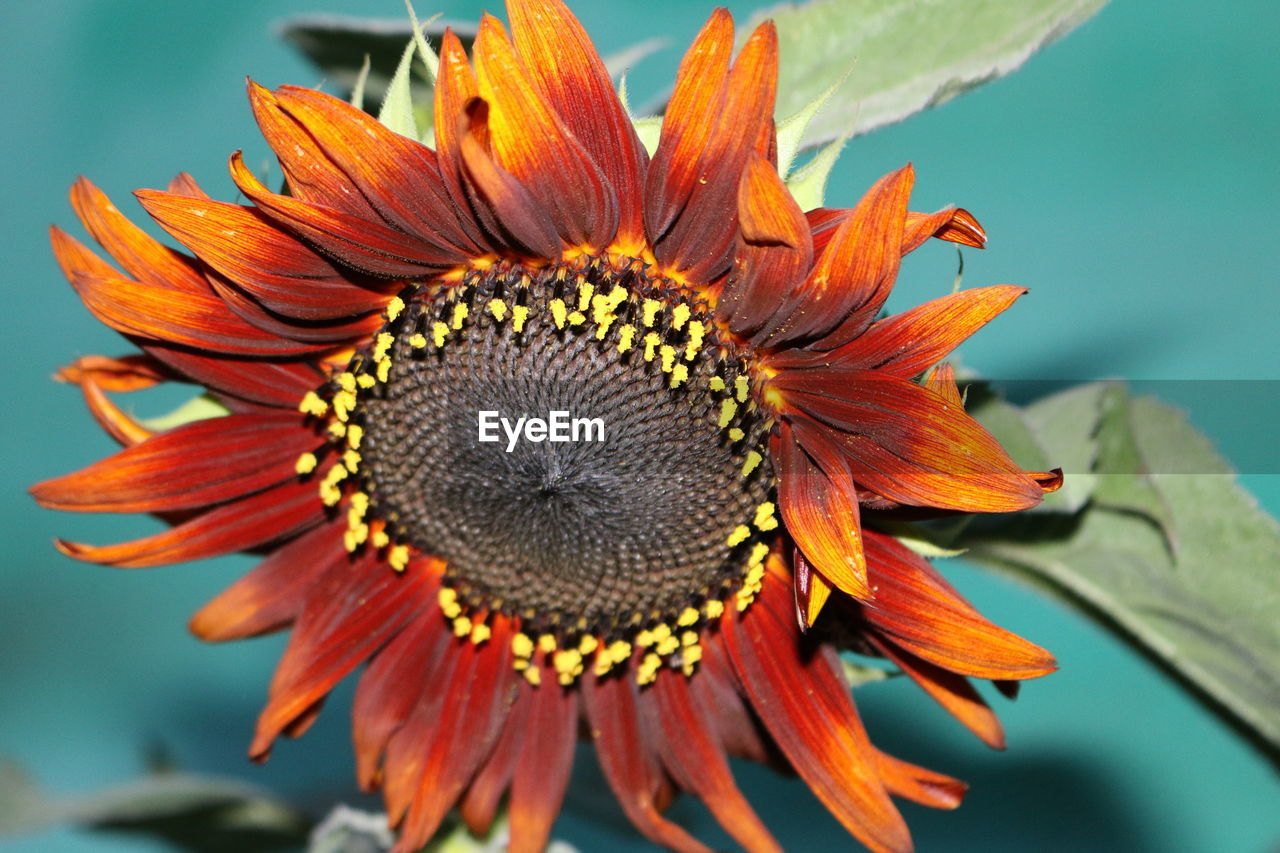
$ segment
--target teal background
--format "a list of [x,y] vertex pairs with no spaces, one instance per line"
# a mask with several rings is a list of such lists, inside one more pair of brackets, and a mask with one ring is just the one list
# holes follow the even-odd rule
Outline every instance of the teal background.
[[[150,519],[60,515],[37,509],[25,485],[87,464],[112,450],[72,389],[49,381],[54,368],[83,353],[123,353],[125,345],[81,308],[51,258],[44,229],[54,222],[81,234],[65,198],[75,174],[88,174],[126,210],[142,216],[127,194],[189,169],[215,196],[232,197],[225,157],[240,147],[251,165],[268,157],[244,103],[243,82],[318,84],[319,76],[272,36],[271,24],[289,13],[321,10],[399,17],[396,0],[244,2],[47,0],[6,6],[0,17],[5,90],[3,241],[5,371],[4,566],[0,573],[0,756],[17,759],[57,794],[80,792],[135,777],[147,745],[163,744],[184,769],[234,775],[289,795],[319,811],[354,794],[344,689],[302,742],[282,744],[267,767],[252,766],[242,756],[282,638],[210,648],[185,633],[186,616],[250,565],[239,557],[157,570],[119,571],[74,563],[48,544],[54,534],[92,542],[120,541],[155,529]],[[1280,18],[1266,1],[1209,4],[1133,0],[1116,3],[1015,74],[928,113],[851,142],[833,179],[829,201],[848,205],[879,175],[911,159],[919,172],[915,210],[958,202],[976,212],[992,237],[988,251],[966,253],[965,284],[1023,283],[1034,292],[963,349],[966,364],[990,376],[1025,379],[1275,380],[1280,357],[1276,274],[1280,55]],[[1280,849],[1280,788],[1273,768],[1133,651],[1061,606],[955,561],[944,568],[990,617],[1055,651],[1063,669],[999,706],[1010,734],[1007,754],[987,751],[907,683],[872,684],[858,694],[874,738],[889,751],[971,781],[970,797],[956,814],[904,806],[921,850],[1266,851]],[[711,4],[628,0],[576,5],[605,53],[653,34],[669,35],[673,46],[636,69],[633,92],[662,86]],[[1232,458],[1254,461],[1245,480],[1274,514],[1280,506],[1271,432],[1249,401],[1208,407],[1170,382],[1166,389]],[[854,846],[799,782],[743,767],[743,784],[788,849],[849,849]],[[587,790],[559,823],[558,834],[585,850],[644,850],[603,797]],[[912,256],[891,307],[901,308],[950,289],[955,250],[936,245]],[[2,843],[6,850],[81,852],[167,849],[156,842],[61,830]],[[672,812],[713,843],[727,844],[697,804],[683,799]],[[451,18],[475,19],[481,4],[436,1]],[[583,760],[578,791],[597,787],[593,762]],[[729,3],[741,21],[756,4]]]

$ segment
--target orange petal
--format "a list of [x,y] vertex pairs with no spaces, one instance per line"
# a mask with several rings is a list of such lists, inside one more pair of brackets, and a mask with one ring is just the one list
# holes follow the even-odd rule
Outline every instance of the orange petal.
[[739,182],[752,154],[768,159],[773,153],[772,113],[776,92],[778,48],[776,30],[771,21],[765,21],[750,35],[736,59],[725,83],[723,102],[714,118],[716,126],[689,177],[690,184],[674,187],[687,198],[666,233],[654,243],[654,253],[660,263],[694,283],[707,283],[723,274],[730,264],[737,231],[735,224],[736,204]]
[[960,675],[988,679],[1024,679],[1042,676],[1057,669],[1053,657],[1043,649],[990,622],[968,603],[934,568],[892,537],[868,531],[865,540],[868,556],[868,568],[872,583],[880,592],[874,601],[862,603],[864,617],[896,644],[928,662]]
[[296,413],[261,415],[230,415],[183,424],[99,461],[82,470],[34,485],[30,492],[44,507],[87,512],[159,512],[208,506],[248,495],[297,476],[294,469],[298,455],[315,449],[319,440],[312,430],[303,426],[302,416]]
[[879,774],[891,794],[908,799],[919,804],[941,809],[954,809],[960,805],[968,787],[964,782],[896,758],[876,749]]
[[779,342],[818,338],[815,347],[826,349],[846,343],[869,325],[889,295],[900,264],[906,206],[914,180],[914,172],[909,165],[880,179],[841,223],[818,259],[795,299],[787,307],[791,316],[778,338]]
[[793,558],[794,590],[796,601],[797,621],[802,632],[806,631],[813,625],[831,595],[831,586],[822,575],[812,568],[801,551],[796,550]]
[[724,101],[724,87],[734,40],[733,20],[727,10],[717,7],[687,50],[678,69],[674,91],[665,111],[658,145],[648,171],[644,214],[649,244],[656,244],[667,232],[686,202],[696,180],[700,158],[712,139]]
[[1000,285],[956,292],[920,305],[904,312],[873,323],[863,334],[842,346],[820,354],[798,349],[780,353],[770,362],[780,368],[808,366],[877,369],[893,375],[910,378],[918,375],[945,357],[965,340],[1027,292],[1026,288],[1010,285]]
[[984,248],[987,238],[985,232],[973,215],[963,208],[950,207],[930,214],[908,212],[905,221],[902,254],[906,254],[916,249],[931,237],[977,248]]
[[737,201],[740,234],[735,255],[735,272],[722,292],[716,308],[717,316],[725,320],[734,334],[766,338],[769,321],[776,318],[781,303],[791,294],[807,272],[812,260],[812,243],[806,219],[778,174],[774,165],[761,155],[753,153],[739,183]]
[[104,390],[113,391],[133,391],[151,387],[169,378],[160,365],[147,355],[129,355],[118,358],[92,355],[79,357],[71,364],[58,370],[56,379],[78,385],[90,382]]
[[[321,250],[349,266],[376,275],[394,277],[413,277],[457,262],[456,251],[442,249],[375,221],[363,219],[335,209],[312,204],[271,192],[244,166],[240,153],[231,156],[230,169],[235,184],[260,210]],[[145,205],[160,194],[150,193],[145,197],[139,193]]]
[[124,446],[132,446],[149,438],[153,433],[121,410],[106,394],[100,385],[91,379],[87,378],[81,381],[80,386],[91,414],[104,430]]
[[898,647],[892,641],[872,639],[878,648],[932,698],[992,749],[1003,750],[1006,744],[1003,728],[999,720],[974,687],[965,677],[930,663]]
[[507,4],[515,47],[523,63],[545,99],[599,167],[615,195],[619,209],[617,234],[614,242],[619,252],[636,255],[645,245],[643,218],[643,182],[649,158],[614,89],[608,72],[580,23],[560,0],[510,0]]
[[903,379],[874,370],[817,369],[781,371],[768,384],[794,413],[790,419],[800,441],[807,447],[821,445],[838,450],[850,467],[855,481],[878,495],[900,503],[970,512],[1004,512],[1028,508],[1040,502],[1043,491],[1034,479],[1011,460],[996,440],[971,417],[934,391]]
[[149,285],[199,293],[208,291],[202,275],[191,259],[159,243],[124,217],[103,193],[85,178],[79,178],[73,186],[71,193],[71,202],[81,220],[93,236],[121,265],[134,278]]
[[459,129],[467,104],[478,95],[478,87],[462,44],[452,30],[447,28],[442,38],[437,79],[434,97],[434,131],[438,166],[445,184],[461,211],[469,209],[469,201],[462,184],[462,164],[459,146]]
[[823,444],[810,443],[804,446],[785,420],[780,427],[779,449],[775,456],[778,467],[778,502],[787,530],[811,565],[836,587],[858,598],[870,597],[861,541],[858,502],[852,478],[844,461]]
[[542,205],[566,244],[601,249],[612,241],[618,227],[618,203],[613,189],[589,154],[550,107],[512,47],[501,24],[491,15],[483,16],[474,50],[479,95],[490,105],[488,124],[492,154],[496,161],[519,180]]

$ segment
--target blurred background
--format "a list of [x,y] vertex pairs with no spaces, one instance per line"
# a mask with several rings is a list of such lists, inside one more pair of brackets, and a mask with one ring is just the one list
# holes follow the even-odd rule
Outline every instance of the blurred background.
[[[53,370],[81,354],[126,352],[122,339],[90,318],[54,266],[45,232],[52,222],[82,236],[65,196],[77,173],[89,176],[132,216],[143,216],[128,194],[188,170],[217,197],[234,197],[225,158],[241,147],[255,169],[268,161],[243,95],[246,74],[267,85],[322,83],[319,74],[276,37],[274,26],[287,15],[318,11],[401,18],[399,0],[176,3],[171,0],[49,0],[6,5],[0,16],[0,55],[9,106],[1,143],[7,167],[3,221],[5,400],[4,568],[0,572],[0,759],[16,759],[52,792],[72,795],[142,774],[148,752],[162,750],[182,769],[240,777],[322,813],[338,800],[377,808],[355,793],[348,729],[349,689],[339,690],[314,729],[258,768],[244,758],[251,729],[283,637],[209,648],[186,634],[186,617],[251,564],[239,557],[155,570],[112,570],[63,559],[49,542],[56,535],[97,543],[125,540],[156,529],[150,518],[59,515],[38,509],[24,491],[30,483],[83,466],[115,449],[86,414],[76,389],[51,382]],[[1275,385],[1234,380],[1275,380],[1280,362],[1277,285],[1280,107],[1276,94],[1280,21],[1269,0],[1208,4],[1132,0],[1112,5],[1014,74],[924,114],[850,142],[831,182],[828,202],[850,205],[876,177],[910,160],[919,174],[913,209],[930,210],[955,201],[976,213],[992,238],[987,251],[965,254],[965,286],[1012,282],[1030,286],[1033,293],[962,349],[965,365],[997,380],[1128,378],[1182,406],[1244,472],[1244,482],[1273,514],[1280,511],[1280,478],[1273,445]],[[988,616],[1057,653],[1062,672],[1026,686],[1016,704],[995,700],[1008,729],[1009,752],[990,753],[904,680],[867,685],[857,695],[872,735],[886,750],[971,782],[970,796],[956,814],[904,806],[920,850],[1280,851],[1280,786],[1273,766],[1134,652],[1082,617],[1031,592],[953,559],[943,569]],[[670,84],[680,54],[711,8],[685,0],[614,0],[574,5],[604,54],[656,34],[670,38],[668,48],[642,62],[629,76],[634,103]],[[742,785],[787,849],[850,849],[854,844],[799,782],[742,766]],[[646,850],[600,790],[595,764],[584,751],[557,835],[584,850]],[[956,271],[955,248],[933,245],[911,256],[891,310],[948,292]],[[168,849],[157,841],[59,830],[2,842],[4,850],[85,853]],[[682,799],[672,814],[714,844],[729,844],[698,804]],[[481,3],[421,0],[418,12],[475,21]],[[1213,380],[1234,392],[1206,395],[1185,380]],[[739,21],[765,4],[729,2]]]

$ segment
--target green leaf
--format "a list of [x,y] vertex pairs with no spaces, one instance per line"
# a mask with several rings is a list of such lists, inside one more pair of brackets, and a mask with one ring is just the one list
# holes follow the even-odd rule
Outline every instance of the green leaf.
[[776,129],[777,149],[777,171],[785,179],[791,171],[795,158],[802,146],[802,140],[810,123],[847,77],[847,72],[797,112],[777,123]]
[[229,414],[230,410],[215,398],[207,394],[202,394],[189,400],[167,414],[154,418],[142,420],[141,425],[152,431],[161,431],[199,420],[223,416]]
[[181,849],[206,853],[224,853],[294,849],[306,838],[309,822],[299,813],[256,788],[237,781],[175,772],[157,773],[147,777],[87,795],[72,797],[53,797],[37,787],[15,764],[0,766],[0,835],[36,832],[64,822],[88,828],[131,832],[163,838]]
[[[1129,399],[1115,384],[1095,384],[1075,391],[1069,417],[1084,417],[1090,395],[1101,404],[1096,443],[1096,476],[1091,500],[1072,515],[1025,515],[969,527],[959,541],[969,548],[968,558],[1007,569],[1062,592],[1147,652],[1255,739],[1280,751],[1280,540],[1280,528],[1237,483],[1230,466],[1180,412],[1151,398]],[[1044,431],[1046,421],[1028,416],[1049,456],[1080,454],[1079,428]],[[1067,404],[1060,398],[1049,408],[1064,414]]]
[[414,104],[410,82],[413,60],[418,51],[416,41],[411,38],[403,50],[400,62],[386,90],[381,107],[377,115],[378,121],[393,131],[417,141],[421,134],[414,111]]
[[833,141],[816,154],[809,162],[786,181],[786,186],[801,209],[807,211],[823,206],[827,181],[840,153],[849,137],[848,132]]
[[1098,481],[1094,473],[1097,450],[1096,432],[1102,412],[1103,398],[1110,386],[1106,383],[1088,383],[1054,394],[1025,408],[1022,414],[1041,446],[1046,448],[1047,467],[1062,469],[1066,475],[1062,488],[1044,499],[1041,510],[1075,513],[1088,502]]
[[778,26],[781,66],[776,114],[780,119],[798,112],[851,67],[853,71],[810,125],[803,147],[816,146],[839,138],[848,131],[855,136],[900,120],[1018,68],[1033,53],[1076,27],[1100,8],[1106,0],[813,0],[796,4],[785,4],[755,13],[741,35],[743,39],[759,21],[772,17]]

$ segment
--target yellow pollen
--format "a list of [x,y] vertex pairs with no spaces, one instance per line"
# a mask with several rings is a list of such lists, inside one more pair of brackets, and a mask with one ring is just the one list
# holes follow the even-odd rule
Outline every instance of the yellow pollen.
[[352,424],[347,427],[346,438],[348,446],[352,449],[358,449],[362,440],[364,432],[363,427],[357,424]]
[[433,325],[433,339],[434,343],[437,348],[442,347],[448,334],[448,325],[441,321],[436,321]]
[[699,620],[699,612],[694,607],[686,607],[679,616],[676,623],[680,627],[686,627],[694,625]]
[[726,539],[726,545],[733,547],[747,540],[750,535],[750,530],[746,525],[738,524]]
[[357,386],[355,375],[349,372],[343,372],[337,377],[340,388],[344,391],[355,394]]
[[358,470],[361,459],[361,455],[355,450],[348,450],[343,453],[342,458],[344,466],[353,474]]
[[699,637],[698,633],[694,631],[685,631],[681,633],[680,641],[682,646],[686,647],[686,648],[697,644]]
[[371,544],[376,548],[383,548],[390,544],[390,538],[384,529],[378,528],[373,531],[371,535]]
[[538,639],[538,649],[545,654],[549,654],[555,651],[557,646],[557,642],[555,636],[551,634],[543,634]]
[[563,649],[555,652],[552,658],[553,666],[561,676],[572,674],[574,670],[580,667],[582,663],[583,657],[581,653],[575,649]]
[[763,531],[771,530],[777,527],[777,522],[774,517],[775,505],[771,502],[766,501],[758,506],[755,515],[753,522],[754,526]]
[[675,363],[675,352],[674,347],[665,344],[660,347],[661,365],[663,372],[671,372]]
[[627,660],[631,656],[632,650],[631,644],[623,640],[615,640],[607,647],[606,651],[610,660],[614,663],[621,663]]
[[427,343],[427,338],[420,333],[414,333],[409,339],[410,346],[416,349],[422,349],[426,347]]
[[636,677],[637,683],[643,686],[653,682],[656,678],[657,672],[661,665],[661,657],[655,653],[651,652],[646,655],[637,668],[637,672]]
[[[349,391],[345,389],[336,393],[333,398],[334,413],[339,420],[345,422],[348,418],[351,412],[355,409],[357,401],[357,397],[354,390]],[[354,386],[354,376],[352,382]]]
[[694,320],[689,323],[689,338],[685,350],[684,356],[685,360],[692,361],[697,355],[702,344],[705,332],[705,328],[703,322],[699,320]]
[[670,627],[664,623],[660,623],[653,628],[651,632],[655,643],[659,643],[665,640],[672,635],[672,631]]
[[682,364],[676,364],[673,368],[670,383],[670,388],[677,388],[688,379],[688,368]]
[[759,465],[763,458],[759,452],[751,449],[748,454],[742,470],[742,476],[747,477]]
[[455,590],[449,587],[442,587],[438,593],[438,604],[442,612],[446,618],[452,619],[458,616],[461,612],[461,607],[457,601],[457,594]]
[[656,644],[655,649],[657,653],[663,656],[668,656],[677,651],[680,647],[680,640],[674,636],[668,636]]
[[728,435],[731,440],[736,442],[741,440],[745,437],[745,433],[741,428],[736,427],[729,429]]
[[585,279],[580,282],[578,289],[578,303],[577,307],[579,311],[585,311],[590,304],[594,291],[593,285]]
[[634,637],[635,645],[641,648],[645,648],[652,645],[654,641],[653,633],[647,629],[643,629]]
[[553,320],[558,329],[564,329],[567,313],[567,309],[563,300],[556,298],[550,301],[549,306],[552,312]]
[[466,637],[471,633],[472,625],[470,619],[465,616],[460,616],[452,621],[453,632],[458,638]]
[[586,318],[585,314],[583,312],[575,310],[568,315],[567,319],[569,324],[573,326],[581,325],[585,322]]
[[347,434],[347,425],[338,421],[332,421],[328,427],[328,432],[335,438],[341,438]]
[[462,328],[464,320],[468,317],[468,308],[466,304],[459,302],[454,305],[451,325],[453,330],[458,330]]
[[317,466],[318,460],[314,453],[307,452],[300,455],[295,464],[295,470],[297,474],[302,475],[310,474]]
[[622,326],[619,331],[619,340],[617,346],[619,354],[624,353],[631,349],[636,331],[634,326],[628,324]]
[[355,551],[359,547],[359,542],[357,541],[355,531],[351,529],[349,529],[343,533],[343,542],[345,550],[350,553]]
[[594,635],[584,635],[579,642],[578,649],[579,653],[584,656],[588,655],[595,651],[599,646],[599,641]]
[[541,684],[540,671],[537,667],[528,667],[523,673],[525,678],[532,686],[537,687]]
[[745,375],[738,375],[735,380],[735,391],[738,402],[745,402],[747,398],[749,390],[749,381]]
[[375,345],[372,354],[373,361],[378,361],[386,357],[394,343],[394,336],[386,332],[381,332],[376,336]]
[[720,600],[714,599],[706,602],[703,608],[706,617],[710,620],[715,620],[720,618],[724,612],[724,603]]
[[679,303],[674,308],[672,313],[673,323],[673,327],[678,330],[681,329],[688,320],[691,314],[691,308],[685,303]]
[[652,299],[645,299],[643,305],[642,322],[645,327],[652,327],[655,321],[656,315],[663,305],[660,301]]
[[407,567],[409,559],[409,547],[403,544],[399,544],[390,548],[387,557],[388,564],[397,572],[402,571]]
[[717,392],[722,391],[726,388],[726,385],[723,378],[717,375],[710,378],[708,382],[708,385],[710,389]]
[[382,358],[377,363],[376,375],[378,381],[385,384],[389,378],[389,374],[392,363],[391,358]]
[[732,420],[737,410],[737,403],[731,399],[722,399],[721,411],[718,424],[720,428],[726,427]]
[[299,411],[305,414],[313,415],[319,417],[327,413],[328,409],[328,404],[313,391],[308,391],[302,399],[298,407]]
[[487,624],[479,623],[473,626],[470,637],[470,641],[476,645],[480,645],[489,640],[492,634],[491,628]]
[[511,646],[512,652],[516,657],[526,659],[531,657],[534,651],[534,643],[525,633],[517,633],[513,636]]
[[645,346],[644,355],[645,362],[651,362],[655,356],[657,348],[661,340],[660,336],[655,332],[650,332],[645,335],[644,342]]
[[357,378],[357,385],[362,389],[369,389],[373,387],[377,384],[377,380],[372,375],[362,373]]
[[367,493],[363,492],[355,492],[350,496],[349,503],[349,518],[353,517],[357,519],[362,518],[366,514],[370,504],[370,499]]
[[502,299],[494,298],[487,303],[487,307],[496,320],[500,322],[505,318],[507,311],[506,303]]
[[525,325],[529,311],[528,306],[516,305],[512,307],[513,329],[517,333],[521,333]]
[[765,558],[768,554],[770,549],[768,545],[764,543],[757,543],[753,548],[748,563],[751,566],[758,566],[762,565]]
[[388,321],[393,321],[398,318],[406,306],[404,301],[398,296],[394,296],[388,303],[386,310],[386,316]]

